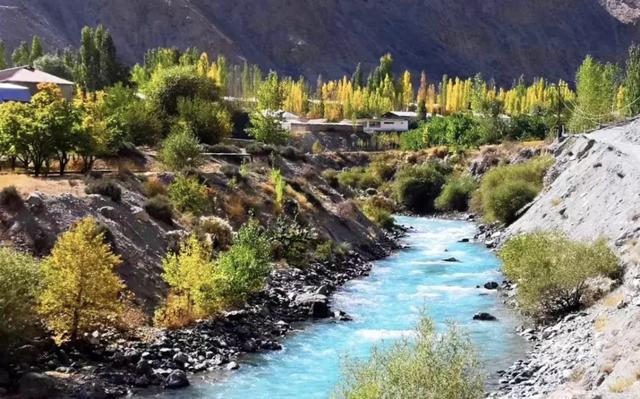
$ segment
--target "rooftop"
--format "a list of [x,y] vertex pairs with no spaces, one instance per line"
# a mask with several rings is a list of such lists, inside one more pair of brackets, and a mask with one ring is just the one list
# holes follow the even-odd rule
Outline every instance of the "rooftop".
[[16,67],[4,70],[0,70],[0,82],[35,83],[51,83],[59,85],[73,85],[74,83],[42,71],[31,68],[31,67],[24,66],[22,67]]

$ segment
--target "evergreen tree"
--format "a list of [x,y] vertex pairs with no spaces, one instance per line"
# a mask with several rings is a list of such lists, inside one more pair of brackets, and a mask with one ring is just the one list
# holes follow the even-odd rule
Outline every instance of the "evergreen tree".
[[113,324],[113,318],[121,315],[122,307],[117,297],[124,287],[119,277],[114,273],[114,269],[121,264],[121,260],[104,241],[104,234],[99,231],[98,225],[94,219],[87,218],[82,220],[70,230],[59,237],[49,257],[44,260],[42,266],[45,288],[40,297],[39,310],[48,326],[61,339],[76,340],[80,334],[107,324]]
[[626,110],[630,116],[634,116],[640,114],[640,47],[634,44],[629,49],[629,53],[626,65],[626,73],[624,85],[625,91],[626,104],[628,104],[628,109]]
[[13,67],[26,66],[30,64],[30,56],[31,56],[29,47],[26,41],[22,41],[19,47],[15,49],[12,56]]
[[354,72],[352,76],[351,82],[354,89],[358,89],[364,86],[364,79],[363,74],[362,67],[361,63],[358,63]]
[[33,36],[30,54],[30,64],[33,64],[33,62],[44,55],[44,51],[41,42],[40,38],[37,36]]
[[6,49],[5,43],[1,38],[0,41],[0,70],[5,69],[7,68]]

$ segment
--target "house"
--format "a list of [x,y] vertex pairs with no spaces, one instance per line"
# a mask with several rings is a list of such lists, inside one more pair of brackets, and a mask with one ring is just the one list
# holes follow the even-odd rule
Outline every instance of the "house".
[[22,86],[9,83],[0,83],[0,103],[5,102],[13,101],[18,102],[29,102],[31,99],[31,94],[28,88]]
[[358,120],[358,123],[362,125],[364,132],[369,134],[397,132],[405,132],[409,130],[409,121],[406,119],[395,117],[384,117]]
[[[63,97],[70,101],[73,97],[74,83],[50,74],[33,68],[24,66],[26,67],[18,67],[2,70],[0,70],[0,84],[9,84],[26,88],[32,96],[38,92],[37,86],[42,83],[51,83],[56,85],[61,89]],[[19,96],[15,98],[9,97],[1,101],[24,101],[21,95],[17,91],[13,93]],[[5,93],[11,94],[8,90]]]
[[417,122],[418,120],[418,116],[417,112],[409,111],[391,111],[382,115],[383,118],[396,119],[402,119],[406,120],[410,123]]

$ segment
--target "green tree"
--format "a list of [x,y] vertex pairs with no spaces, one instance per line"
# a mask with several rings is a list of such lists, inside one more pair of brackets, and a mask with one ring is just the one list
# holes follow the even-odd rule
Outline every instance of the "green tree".
[[198,98],[180,98],[178,102],[178,114],[181,122],[187,125],[195,134],[202,143],[209,144],[217,144],[225,138],[231,135],[233,127],[230,113],[222,104]]
[[[196,235],[192,234],[181,244],[178,253],[169,253],[163,261],[163,272],[162,276],[171,289],[172,302],[168,302],[164,309],[159,312],[156,317],[161,324],[187,324],[196,319],[208,315],[212,310],[210,299],[211,281],[214,271],[211,251],[199,241]],[[182,322],[176,323],[177,319]]]
[[32,41],[30,55],[30,64],[33,64],[33,62],[44,55],[44,52],[40,38],[37,36],[33,36]]
[[166,69],[162,68],[153,73],[151,79],[144,89],[151,103],[161,116],[172,117],[178,115],[178,102],[180,98],[184,98],[191,99],[198,98],[210,101],[217,101],[219,97],[217,87],[211,79],[197,74],[194,67],[190,66],[179,66]]
[[284,99],[284,92],[279,79],[278,75],[275,71],[271,71],[264,82],[259,86],[257,94],[258,110],[275,111],[281,110]]
[[615,99],[617,91],[617,80],[619,73],[619,68],[612,64],[601,64],[590,56],[588,55],[576,73],[576,100],[575,109],[569,124],[570,131],[579,132],[593,128],[603,123],[610,122],[613,118],[613,112],[615,108]]
[[17,67],[22,66],[26,66],[30,65],[30,52],[29,45],[24,40],[14,51],[12,54],[13,67]]
[[364,78],[361,63],[358,63],[354,72],[352,76],[351,82],[354,89],[356,89],[360,88],[364,86]]
[[32,110],[29,104],[14,102],[0,104],[0,155],[6,156],[11,160],[12,168],[15,168],[15,162],[19,159],[27,168],[30,162],[28,147],[28,141],[29,133],[33,119]]
[[73,80],[73,71],[68,67],[63,58],[56,55],[51,54],[47,54],[34,60],[33,63],[34,68],[51,74],[67,80]]
[[634,116],[640,114],[640,47],[634,44],[629,48],[629,52],[626,64],[626,74],[624,84],[626,91],[627,104],[629,104],[628,109],[626,110],[629,115]]
[[199,182],[196,178],[192,178],[184,176],[178,176],[175,181],[170,185],[168,190],[171,201],[175,208],[182,212],[188,212],[197,215],[201,215],[206,212],[209,204],[209,200],[207,187]]
[[79,82],[85,91],[92,92],[96,91],[100,85],[100,59],[98,50],[96,47],[95,35],[94,31],[91,27],[85,26],[81,32],[81,44],[79,52]]
[[96,48],[99,55],[99,64],[100,88],[114,85],[120,78],[120,73],[121,67],[117,59],[117,51],[111,34],[107,29],[98,38],[97,34],[95,39],[100,41],[96,44]]
[[40,267],[36,259],[28,255],[19,253],[9,248],[0,247],[0,343],[0,354],[6,349],[5,345],[15,341],[26,338],[27,333],[37,324],[36,311],[37,298],[41,287],[41,280]]
[[164,165],[171,170],[178,171],[190,168],[198,168],[202,163],[202,147],[199,141],[188,126],[183,124],[179,124],[174,127],[173,131],[162,144],[162,148],[160,153],[160,157]]
[[6,69],[8,65],[7,63],[6,52],[6,47],[5,43],[1,38],[0,40],[0,70],[2,69]]
[[252,137],[259,141],[269,144],[281,145],[286,144],[290,136],[288,131],[283,126],[283,120],[281,112],[258,111],[251,114],[250,119],[250,126],[247,130],[247,133]]
[[450,325],[447,331],[443,333],[438,332],[434,322],[425,317],[417,325],[415,338],[402,338],[388,348],[374,347],[370,359],[362,361],[347,361],[344,370],[343,382],[337,387],[335,397],[353,399],[404,398],[429,399],[479,399],[484,397],[484,377],[478,357],[468,336],[454,325]]
[[76,340],[80,334],[105,325],[114,325],[114,319],[122,313],[122,306],[118,298],[124,287],[123,283],[113,270],[121,264],[121,258],[115,255],[104,241],[104,234],[99,232],[98,225],[94,219],[87,218],[80,221],[70,230],[60,236],[53,249],[51,255],[42,262],[44,289],[39,299],[39,310],[49,328],[61,339]]

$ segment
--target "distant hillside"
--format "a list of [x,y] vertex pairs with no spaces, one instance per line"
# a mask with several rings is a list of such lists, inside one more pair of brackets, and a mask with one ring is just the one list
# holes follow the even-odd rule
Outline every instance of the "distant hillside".
[[146,49],[159,46],[196,46],[214,53],[223,52],[233,61],[246,60],[293,75],[334,77],[351,72],[359,60],[369,67],[375,64],[382,53],[391,52],[397,60],[397,66],[415,71],[425,69],[436,80],[443,74],[470,75],[478,71],[505,84],[521,75],[572,79],[576,67],[587,53],[609,60],[620,60],[631,42],[640,40],[640,28],[634,24],[640,16],[640,1],[636,0],[353,0],[6,0],[0,0],[0,35],[11,48],[36,33],[50,46],[62,47],[77,44],[82,26],[103,23],[112,31],[123,59],[131,63],[140,60]]

